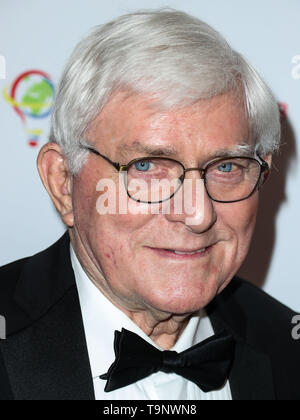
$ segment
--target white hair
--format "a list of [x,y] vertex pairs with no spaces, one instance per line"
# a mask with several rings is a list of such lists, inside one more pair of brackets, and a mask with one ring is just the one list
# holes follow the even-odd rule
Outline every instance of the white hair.
[[166,109],[191,105],[202,99],[207,99],[234,90],[242,92],[249,125],[258,151],[263,156],[278,149],[280,142],[280,122],[278,106],[272,92],[256,71],[238,52],[234,51],[220,34],[204,22],[181,11],[165,9],[153,11],[142,11],[122,16],[106,24],[97,27],[77,45],[64,71],[58,90],[53,113],[50,140],[59,144],[67,157],[71,172],[75,174],[80,170],[86,159],[87,152],[80,149],[80,144],[84,139],[90,125],[103,108],[112,94],[122,90],[137,94],[152,94]]

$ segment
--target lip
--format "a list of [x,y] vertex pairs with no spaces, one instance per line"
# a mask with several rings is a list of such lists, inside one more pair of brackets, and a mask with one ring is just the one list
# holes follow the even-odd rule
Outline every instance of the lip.
[[[176,254],[173,252],[166,249],[160,248],[154,248],[150,247],[147,249],[149,249],[154,252],[158,255],[165,258],[169,258],[177,260],[192,260],[196,259],[203,258],[208,255],[209,255],[214,245],[212,245],[204,248],[206,250],[200,253],[190,254]],[[175,251],[184,252],[196,252],[197,250],[178,249],[174,249]]]

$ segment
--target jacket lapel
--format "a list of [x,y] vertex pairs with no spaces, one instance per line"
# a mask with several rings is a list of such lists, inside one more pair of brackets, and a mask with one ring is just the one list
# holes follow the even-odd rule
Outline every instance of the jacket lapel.
[[268,356],[257,352],[244,342],[237,341],[235,356],[235,358],[229,379],[233,400],[275,400],[272,371],[270,361]]
[[230,386],[233,400],[275,400],[274,384],[271,364],[269,356],[253,348],[246,340],[247,334],[247,318],[241,307],[234,298],[235,280],[229,287],[208,306],[207,311],[213,326],[215,333],[218,333],[225,329],[234,336],[236,343],[235,355],[229,379]]
[[14,400],[10,385],[6,369],[1,352],[0,353],[0,390],[1,388],[0,397],[0,401],[3,401]]
[[22,331],[12,332],[9,338],[2,345],[2,352],[14,397],[17,400],[95,400],[90,366],[78,296],[69,254],[69,241],[66,234],[60,241],[48,250],[30,259],[24,269],[16,290],[15,299],[31,318],[30,325],[22,325]]

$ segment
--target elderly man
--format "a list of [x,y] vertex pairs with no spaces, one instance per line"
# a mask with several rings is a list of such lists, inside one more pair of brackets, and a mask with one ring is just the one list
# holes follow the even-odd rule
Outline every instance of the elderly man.
[[247,254],[255,225],[261,187],[270,173],[272,155],[279,146],[280,128],[278,107],[269,89],[254,69],[213,29],[206,24],[182,12],[164,10],[129,14],[99,27],[77,46],[63,74],[53,114],[51,141],[42,148],[37,160],[40,176],[68,231],[55,245],[35,256],[14,263],[0,269],[0,312],[7,320],[7,339],[1,341],[0,382],[2,397],[20,400],[38,399],[140,399],[225,400],[300,399],[300,346],[291,336],[291,323],[294,313],[255,287],[235,277]]

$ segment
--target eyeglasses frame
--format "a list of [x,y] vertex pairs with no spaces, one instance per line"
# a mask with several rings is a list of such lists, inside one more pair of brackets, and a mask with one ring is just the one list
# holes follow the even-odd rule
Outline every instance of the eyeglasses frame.
[[[212,201],[225,204],[240,202],[248,199],[255,193],[258,188],[263,174],[270,170],[270,165],[257,154],[257,156],[261,161],[254,157],[242,156],[226,156],[217,158],[211,161],[203,168],[185,168],[183,164],[175,159],[170,158],[166,157],[155,157],[157,156],[149,157],[142,157],[133,159],[129,163],[125,165],[121,165],[117,162],[113,161],[106,156],[102,154],[92,147],[81,144],[80,148],[103,158],[110,164],[119,172],[127,172],[129,167],[130,167],[135,163],[144,160],[160,160],[162,159],[177,163],[183,168],[183,175],[178,178],[181,183],[177,190],[172,194],[169,198],[155,202],[149,201],[144,201],[138,200],[130,196],[128,191],[127,184],[124,176],[124,181],[125,187],[128,197],[135,201],[139,203],[152,204],[159,204],[172,199],[182,186],[185,178],[186,173],[192,171],[197,170],[200,174],[201,179],[203,179],[206,191],[208,196]],[[229,201],[223,201],[214,199],[210,194],[208,190],[207,185],[206,174],[209,168],[218,162],[221,162],[228,159],[248,159],[257,162],[260,166],[260,172],[257,183],[250,194],[246,197],[242,199]]]

